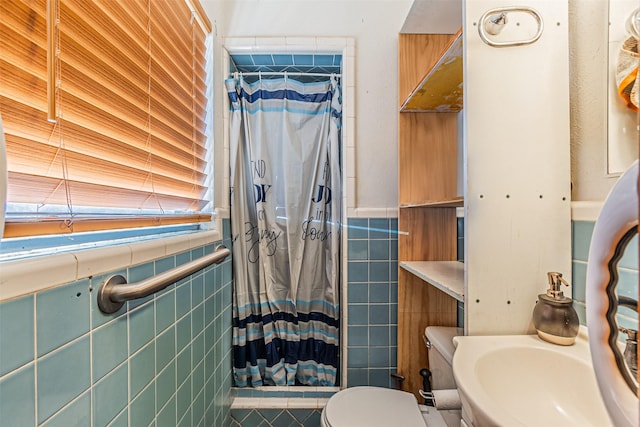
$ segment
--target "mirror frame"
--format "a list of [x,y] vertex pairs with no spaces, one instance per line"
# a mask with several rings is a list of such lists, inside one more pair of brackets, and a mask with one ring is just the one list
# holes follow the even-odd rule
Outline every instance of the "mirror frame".
[[617,299],[612,302],[609,287],[613,280],[610,266],[621,241],[627,236],[630,230],[638,227],[638,159],[632,165],[618,180],[606,199],[593,231],[588,258],[586,284],[586,293],[587,323],[590,349],[597,381],[605,405],[614,424],[619,427],[636,426],[639,414],[638,399],[629,387],[622,373],[618,368],[615,353],[610,342],[611,335],[617,335],[617,329],[612,332],[608,317],[612,307],[617,306]]
[[616,319],[620,305],[616,291],[619,278],[618,269],[618,263],[622,257],[626,248],[631,240],[638,234],[638,224],[627,231],[615,247],[614,255],[608,263],[609,281],[604,289],[608,296],[609,306],[607,311],[606,318],[610,332],[608,343],[613,353],[616,364],[625,381],[634,394],[638,394],[638,384],[632,373],[627,365],[618,345],[618,323]]

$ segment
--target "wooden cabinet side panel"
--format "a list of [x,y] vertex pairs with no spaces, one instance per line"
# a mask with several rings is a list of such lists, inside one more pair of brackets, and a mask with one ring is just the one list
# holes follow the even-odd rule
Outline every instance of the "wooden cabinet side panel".
[[399,34],[398,48],[399,54],[399,98],[398,105],[401,106],[405,100],[422,81],[427,74],[439,60],[444,50],[448,47],[455,35],[447,34]]
[[398,304],[398,373],[406,378],[402,383],[402,389],[412,393],[422,402],[417,390],[422,389],[422,378],[419,374],[420,370],[428,367],[428,353],[422,337],[427,326],[456,326],[457,318],[456,312],[457,306],[456,300],[408,272],[400,268],[399,275]]
[[400,113],[399,118],[399,201],[400,205],[428,201],[451,199],[457,197],[457,140],[458,136],[457,113]]
[[398,257],[399,261],[431,261],[438,260],[445,261],[456,260],[457,254],[457,231],[456,208],[405,208],[399,210],[399,216]]

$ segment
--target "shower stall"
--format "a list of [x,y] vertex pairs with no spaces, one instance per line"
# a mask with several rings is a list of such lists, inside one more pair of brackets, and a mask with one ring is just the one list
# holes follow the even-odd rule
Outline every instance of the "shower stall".
[[340,384],[340,299],[342,279],[343,160],[341,73],[342,54],[276,53],[230,54],[230,76],[225,82],[229,98],[229,149],[231,227],[234,269],[233,316],[233,376],[236,387],[287,386],[335,386]]

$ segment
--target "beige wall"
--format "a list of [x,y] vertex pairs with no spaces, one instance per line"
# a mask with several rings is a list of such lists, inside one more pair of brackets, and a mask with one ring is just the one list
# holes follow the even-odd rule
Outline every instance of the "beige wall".
[[[203,6],[216,25],[218,38],[255,36],[262,37],[288,36],[293,37],[337,36],[355,38],[355,86],[356,194],[355,207],[389,208],[397,205],[397,35],[412,4],[411,0],[377,1],[355,0],[328,1],[312,0],[241,0],[235,1],[201,0]],[[220,106],[220,100],[216,99],[216,107]],[[216,135],[222,135],[217,128]]]
[[[220,66],[220,41],[223,37],[270,36],[329,36],[352,37],[356,39],[356,130],[356,195],[355,206],[359,208],[389,208],[397,205],[397,35],[412,4],[412,0],[340,0],[200,0],[214,23],[216,34],[216,73],[224,73]],[[606,122],[607,0],[569,0],[571,98],[571,163],[574,201],[599,201],[605,198],[616,178],[607,177],[604,156],[607,133]],[[217,85],[215,123],[222,123],[222,100],[225,94]],[[222,141],[222,126],[215,126],[216,141]],[[222,170],[219,151],[216,161],[216,170]]]
[[571,84],[570,88],[571,154],[572,181],[573,185],[572,201],[600,201],[604,199],[617,178],[606,176],[605,156],[607,136],[607,64],[608,2],[604,0],[569,0],[570,46],[570,68]]

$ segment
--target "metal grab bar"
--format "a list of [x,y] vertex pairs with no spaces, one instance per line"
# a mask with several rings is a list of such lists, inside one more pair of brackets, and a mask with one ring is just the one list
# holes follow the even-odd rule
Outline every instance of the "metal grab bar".
[[[478,29],[479,35],[483,42],[492,47],[501,48],[501,47],[520,46],[535,43],[542,35],[544,28],[542,17],[535,9],[524,6],[515,6],[513,7],[504,7],[492,9],[485,12],[480,18],[478,24]],[[497,35],[501,30],[503,26],[507,24],[507,12],[523,12],[532,16],[536,22],[538,27],[536,34],[531,38],[524,40],[507,41],[501,42],[492,40],[490,35]]]
[[127,284],[126,278],[121,275],[113,275],[107,278],[100,287],[97,294],[97,300],[98,306],[102,312],[108,314],[116,312],[123,306],[126,301],[145,297],[159,291],[176,282],[214,263],[219,264],[230,254],[230,250],[223,245],[218,245],[213,253],[206,255],[195,260],[146,279],[135,283]]

